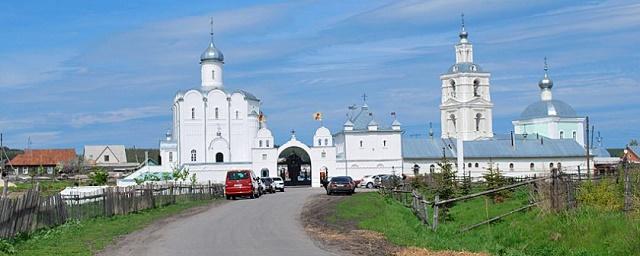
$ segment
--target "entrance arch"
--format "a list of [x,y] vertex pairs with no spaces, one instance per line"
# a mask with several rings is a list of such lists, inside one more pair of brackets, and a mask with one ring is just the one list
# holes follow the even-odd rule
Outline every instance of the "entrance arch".
[[280,151],[278,158],[278,176],[282,177],[285,183],[285,185],[290,186],[311,185],[312,171],[310,155],[307,150],[302,147],[296,146],[289,146]]

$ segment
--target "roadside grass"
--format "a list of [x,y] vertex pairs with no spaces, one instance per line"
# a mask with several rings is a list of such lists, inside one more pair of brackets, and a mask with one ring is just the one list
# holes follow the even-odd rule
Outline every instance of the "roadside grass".
[[126,215],[120,215],[108,218],[102,217],[80,221],[70,221],[63,225],[50,229],[39,231],[29,236],[21,237],[8,241],[4,241],[0,240],[0,247],[5,246],[11,247],[16,253],[10,254],[0,252],[1,255],[92,255],[103,249],[108,245],[114,242],[117,237],[124,235],[143,228],[154,221],[166,217],[179,213],[189,208],[205,205],[211,203],[211,200],[201,200],[197,201],[180,201],[175,204],[164,207],[157,208]]
[[471,200],[457,204],[450,209],[451,220],[446,220],[440,224],[437,232],[432,231],[419,221],[409,209],[392,199],[384,197],[377,193],[359,193],[338,203],[334,217],[330,217],[332,222],[356,222],[360,228],[382,232],[391,243],[403,246],[414,246],[438,250],[448,250],[482,252],[487,252],[497,255],[640,255],[640,218],[627,216],[620,212],[603,211],[592,209],[582,209],[556,214],[544,214],[536,208],[527,212],[516,213],[490,225],[485,225],[464,233],[459,232],[460,228],[486,219],[487,209],[491,217],[526,204],[526,195],[522,192],[515,192],[512,198],[502,203],[496,204],[482,198]]

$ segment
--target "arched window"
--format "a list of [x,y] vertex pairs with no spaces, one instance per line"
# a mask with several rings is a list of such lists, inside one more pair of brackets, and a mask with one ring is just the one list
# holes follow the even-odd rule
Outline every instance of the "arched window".
[[560,162],[557,163],[557,168],[560,169],[561,169],[562,166]]
[[326,137],[324,140],[325,146],[330,146],[329,143],[329,141]]
[[435,170],[435,165],[431,164],[429,168],[430,168],[430,172],[433,173]]
[[173,162],[173,152],[169,152],[169,153],[168,159],[169,157],[168,161],[170,162]]
[[454,80],[450,80],[451,92],[451,97],[455,98],[456,96],[456,84]]
[[217,153],[216,153],[215,157],[215,161],[218,163],[223,162],[224,158],[223,153],[219,152]]
[[212,79],[215,79],[215,70],[212,70],[211,75]]
[[559,136],[560,139],[563,139],[564,137],[564,132],[562,131],[560,131]]
[[475,119],[476,119],[475,121],[475,125],[476,131],[480,131],[481,120],[482,118],[482,114],[478,113],[477,112]]
[[514,169],[514,164],[512,163],[509,164],[509,169],[512,170]]
[[322,152],[321,153],[321,157],[324,158],[326,157],[326,152],[324,151]]
[[385,140],[383,140],[383,147],[386,147],[387,145],[387,141]]
[[359,143],[361,148],[363,147],[363,142],[361,139]]
[[577,132],[575,131],[573,131],[572,134],[573,139],[576,139],[577,137]]
[[192,162],[196,162],[197,161],[197,157],[196,150],[194,149],[192,150],[191,151],[191,160]]
[[195,108],[192,108],[191,111],[191,118],[194,119],[195,119]]
[[454,114],[451,114],[450,117],[450,119],[452,123],[452,129],[453,127],[455,132],[456,124],[456,118]]
[[474,167],[475,166],[477,169],[479,167],[479,163],[475,163]]
[[472,163],[468,163],[468,167],[471,168],[472,167]]
[[533,171],[535,166],[535,164],[534,163],[530,163],[530,170]]
[[261,149],[263,145],[263,141],[261,140],[259,140],[259,146]]
[[266,140],[266,146],[267,148],[270,147],[269,144],[269,140]]
[[318,139],[318,145],[321,146],[322,144],[322,139]]
[[478,97],[480,96],[479,91],[479,82],[477,79],[473,81],[473,89],[474,97]]
[[239,112],[237,109],[235,112],[235,119],[239,119]]
[[214,115],[215,119],[219,119],[219,108],[216,107],[214,110]]
[[555,167],[554,166],[554,163],[550,163],[549,166],[551,168]]

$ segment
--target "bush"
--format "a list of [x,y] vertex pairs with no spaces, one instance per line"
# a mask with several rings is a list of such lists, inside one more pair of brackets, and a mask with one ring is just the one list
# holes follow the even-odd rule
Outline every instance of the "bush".
[[108,173],[102,169],[96,169],[90,176],[91,181],[91,185],[95,186],[99,186],[104,185],[107,183],[108,179]]
[[592,207],[600,210],[611,211],[621,210],[623,207],[623,192],[620,186],[609,180],[602,180],[598,182],[588,181],[583,183],[578,190],[577,198],[580,204],[584,206]]
[[[487,190],[496,189],[507,185],[507,181],[505,177],[501,173],[498,169],[489,168],[488,171],[490,171],[482,176],[486,181],[487,186]],[[507,191],[504,190],[502,191],[490,194],[489,196],[493,201],[495,203],[504,201],[504,198],[508,196]]]

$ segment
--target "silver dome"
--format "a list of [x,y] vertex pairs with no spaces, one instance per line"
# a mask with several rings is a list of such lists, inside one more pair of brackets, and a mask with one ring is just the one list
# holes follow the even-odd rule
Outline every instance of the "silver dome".
[[544,76],[539,82],[539,84],[538,84],[541,89],[551,89],[553,86],[553,81],[549,78],[548,74],[548,70],[547,57],[545,57],[544,60]]
[[209,45],[205,51],[201,54],[201,59],[200,57],[201,62],[209,61],[213,61],[224,62],[224,56],[222,52],[218,49],[216,47],[213,42],[212,40]]
[[524,110],[520,116],[521,119],[528,119],[550,117],[577,117],[576,111],[568,104],[562,101],[558,100],[548,100],[546,101],[538,101],[531,104]]

